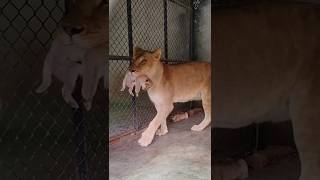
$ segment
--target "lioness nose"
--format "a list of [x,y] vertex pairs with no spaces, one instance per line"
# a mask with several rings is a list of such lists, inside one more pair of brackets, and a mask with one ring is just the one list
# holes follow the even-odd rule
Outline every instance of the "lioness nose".
[[128,70],[131,72],[135,72],[136,70],[131,66],[130,65]]
[[74,27],[66,26],[62,26],[63,30],[70,36],[74,36],[73,35],[81,33],[84,29],[83,27]]

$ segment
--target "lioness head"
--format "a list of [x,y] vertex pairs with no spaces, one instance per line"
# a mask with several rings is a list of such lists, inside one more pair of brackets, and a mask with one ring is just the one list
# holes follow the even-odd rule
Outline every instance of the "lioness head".
[[73,0],[71,4],[70,11],[63,17],[57,33],[58,38],[60,38],[64,44],[72,44],[80,47],[87,48],[95,47],[104,43],[107,44],[108,20],[108,6],[105,0]]
[[157,70],[157,66],[161,63],[160,59],[161,55],[161,50],[160,48],[153,50],[155,51],[150,51],[144,50],[138,47],[135,47],[133,53],[133,61],[129,69],[132,73],[135,76],[146,75],[149,77],[153,75]]

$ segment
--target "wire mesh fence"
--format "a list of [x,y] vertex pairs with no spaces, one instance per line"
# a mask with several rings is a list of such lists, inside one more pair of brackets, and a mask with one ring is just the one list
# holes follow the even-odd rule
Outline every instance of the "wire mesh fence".
[[47,179],[106,179],[107,175],[106,158],[107,121],[106,103],[105,90],[100,86],[96,99],[96,103],[90,112],[74,111],[62,99],[60,93],[61,84],[54,81],[47,93],[40,95],[34,93],[34,89],[38,86],[41,76],[43,61],[52,41],[53,35],[65,13],[67,0],[0,0],[0,59],[1,63],[0,68],[0,157],[0,179],[4,180],[19,179]]
[[155,116],[156,111],[153,105],[149,99],[146,92],[140,92],[139,97],[133,98],[126,92],[120,92],[122,80],[123,79],[132,59],[132,51],[134,46],[138,46],[144,49],[152,50],[158,48],[162,48],[162,57],[163,61],[171,63],[178,63],[185,62],[191,59],[192,53],[192,0],[179,1],[173,0],[119,0],[113,9],[110,9],[113,15],[109,19],[109,33],[110,37],[109,42],[109,75],[110,79],[109,88],[109,137],[113,137],[132,130],[137,130],[146,126],[149,121]]

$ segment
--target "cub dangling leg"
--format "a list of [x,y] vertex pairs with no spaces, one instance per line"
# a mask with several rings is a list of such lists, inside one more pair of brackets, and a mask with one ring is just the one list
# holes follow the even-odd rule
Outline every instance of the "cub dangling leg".
[[42,93],[47,90],[47,88],[51,85],[52,77],[52,73],[53,69],[52,64],[52,53],[49,52],[46,57],[46,58],[44,62],[42,74],[42,82],[40,86],[36,89],[36,93]]

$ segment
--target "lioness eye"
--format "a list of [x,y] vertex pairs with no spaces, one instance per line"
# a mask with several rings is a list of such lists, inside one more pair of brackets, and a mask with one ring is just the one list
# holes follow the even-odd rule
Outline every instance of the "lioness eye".
[[140,65],[144,65],[146,62],[145,58],[144,61],[143,59],[140,63]]

